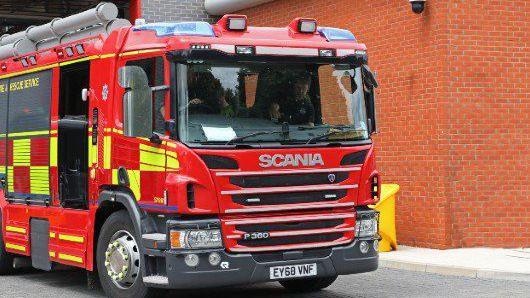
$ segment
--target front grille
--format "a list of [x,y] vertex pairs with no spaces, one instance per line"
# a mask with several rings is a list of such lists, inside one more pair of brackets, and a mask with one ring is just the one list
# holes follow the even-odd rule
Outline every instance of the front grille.
[[238,244],[243,246],[250,247],[268,246],[279,245],[288,245],[306,243],[331,242],[339,239],[342,237],[342,233],[335,233],[331,234],[310,235],[302,236],[294,236],[286,237],[270,238],[262,240],[242,240],[238,241]]
[[337,227],[345,222],[341,219],[336,220],[322,221],[303,222],[281,223],[262,225],[255,224],[253,225],[240,225],[236,226],[237,230],[245,232],[250,233],[258,231],[260,232],[283,231],[293,231],[307,229],[321,229]]
[[308,169],[270,169],[258,171],[224,171],[214,173],[220,186],[221,207],[226,219],[222,220],[224,241],[228,251],[235,253],[270,254],[261,256],[262,260],[278,258],[273,253],[286,253],[281,258],[297,258],[307,250],[324,249],[331,247],[349,244],[354,239],[355,219],[355,197],[358,180],[362,167],[356,165],[325,169],[320,168]]
[[331,190],[329,191],[303,192],[293,193],[264,194],[250,195],[236,195],[232,196],[232,202],[245,206],[277,205],[285,204],[311,203],[337,201],[345,197],[348,191],[344,190]]
[[321,214],[300,215],[296,216],[291,215],[268,217],[256,217],[252,218],[223,221],[224,233],[228,249],[234,252],[265,252],[284,251],[306,249],[315,249],[341,245],[351,242],[354,238],[355,216],[353,212],[335,214],[331,213]]
[[329,173],[296,174],[284,175],[275,175],[253,176],[243,176],[231,177],[230,180],[231,184],[246,188],[272,187],[291,186],[334,184],[343,182],[348,178],[349,174],[346,172],[331,172]]

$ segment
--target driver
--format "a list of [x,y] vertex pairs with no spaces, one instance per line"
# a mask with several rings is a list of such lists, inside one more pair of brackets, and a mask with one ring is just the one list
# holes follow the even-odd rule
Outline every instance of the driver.
[[219,101],[223,94],[223,89],[219,80],[215,78],[213,74],[209,72],[192,72],[189,77],[188,84],[189,95],[190,101],[189,100],[190,109],[196,110],[200,113],[216,113],[222,109],[222,105]]
[[315,118],[315,108],[308,93],[310,88],[311,78],[308,74],[304,74],[296,78],[293,87],[293,95],[288,100],[285,107],[283,109],[284,114],[288,122],[293,125],[303,125],[314,126]]

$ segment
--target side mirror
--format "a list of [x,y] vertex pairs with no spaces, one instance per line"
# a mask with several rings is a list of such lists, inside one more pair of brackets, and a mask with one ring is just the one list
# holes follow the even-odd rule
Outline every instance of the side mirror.
[[362,65],[362,72],[363,80],[366,86],[371,89],[378,88],[379,86],[374,74],[366,64]]
[[373,134],[377,132],[376,109],[375,99],[376,97],[375,90],[379,85],[376,79],[376,76],[370,69],[367,65],[362,65],[362,72],[363,82],[365,86],[365,97],[367,113],[369,135]]
[[141,67],[135,66],[124,66],[119,69],[118,74],[118,79],[120,86],[124,88],[125,92],[123,98],[124,136],[150,138],[152,135],[152,114],[153,106],[152,95],[152,91],[148,84],[148,80],[147,75]]

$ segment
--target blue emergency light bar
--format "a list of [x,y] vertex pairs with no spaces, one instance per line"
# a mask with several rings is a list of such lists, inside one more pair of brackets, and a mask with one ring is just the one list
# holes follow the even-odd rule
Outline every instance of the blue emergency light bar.
[[328,27],[318,27],[318,32],[330,42],[333,41],[357,41],[354,35],[351,31],[343,29],[334,28]]
[[187,36],[197,36],[214,37],[215,35],[212,27],[209,23],[205,22],[184,22],[172,23],[169,22],[165,23],[155,23],[136,26],[132,29],[135,31],[142,31],[146,30],[155,31],[157,36],[161,37],[164,36],[169,36],[173,35],[180,36],[186,35]]

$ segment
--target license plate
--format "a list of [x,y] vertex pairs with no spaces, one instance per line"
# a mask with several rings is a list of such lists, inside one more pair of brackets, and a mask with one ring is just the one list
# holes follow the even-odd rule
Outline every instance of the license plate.
[[317,276],[317,263],[309,264],[294,265],[284,266],[270,267],[270,279],[272,280],[292,278],[300,277]]

